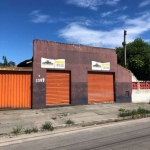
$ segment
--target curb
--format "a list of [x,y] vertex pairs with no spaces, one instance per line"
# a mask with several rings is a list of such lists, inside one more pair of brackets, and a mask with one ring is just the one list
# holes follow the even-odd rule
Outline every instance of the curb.
[[[140,116],[136,118],[131,117],[133,116],[126,117],[122,118],[124,117],[115,118],[105,119],[107,120],[95,121],[89,122],[83,123],[85,122],[74,124],[69,124],[71,125],[65,124],[57,126],[54,127],[54,131],[56,128],[57,130],[65,128],[78,127],[86,127],[90,126],[99,125],[107,124],[111,123],[124,121],[131,120],[146,118],[150,117],[150,114],[148,114],[144,116]],[[2,133],[0,136],[0,138],[4,136],[17,136],[11,133]],[[22,132],[19,134],[18,135],[18,136],[26,133]],[[42,132],[44,131],[39,130],[39,132],[43,133]],[[45,132],[47,132],[46,130]]]
[[111,118],[106,120],[96,121],[88,122],[84,123],[80,123],[71,125],[66,125],[66,124],[54,127],[54,129],[58,129],[70,127],[77,127],[75,126],[84,127],[96,125],[105,124],[109,123],[118,122],[129,120],[133,120],[138,119],[146,118],[150,117],[150,114],[147,115],[143,117],[143,116],[136,118],[131,117],[133,116],[126,117],[122,118],[124,117],[116,118]]

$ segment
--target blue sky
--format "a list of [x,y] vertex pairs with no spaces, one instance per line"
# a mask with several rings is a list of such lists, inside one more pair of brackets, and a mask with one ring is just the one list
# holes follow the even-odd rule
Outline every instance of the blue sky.
[[150,0],[83,0],[1,0],[0,3],[0,63],[2,60],[2,55],[6,56],[9,61],[13,61],[17,64],[23,60],[31,58],[33,54],[33,40],[37,39],[60,42],[78,44],[109,48],[114,48],[121,45],[123,40],[123,31],[127,29],[127,43],[132,41],[136,38],[141,38],[150,44]]

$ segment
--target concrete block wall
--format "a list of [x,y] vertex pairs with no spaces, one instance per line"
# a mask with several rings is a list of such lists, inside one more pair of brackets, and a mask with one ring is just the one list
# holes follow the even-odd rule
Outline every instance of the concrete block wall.
[[132,102],[135,103],[150,103],[150,89],[141,89],[140,87],[140,83],[144,82],[142,81],[137,80],[137,79],[131,72],[132,77],[132,81],[133,83],[137,83],[137,89],[132,89]]

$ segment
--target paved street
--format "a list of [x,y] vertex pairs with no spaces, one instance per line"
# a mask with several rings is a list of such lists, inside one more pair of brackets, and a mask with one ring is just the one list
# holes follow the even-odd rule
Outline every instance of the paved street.
[[66,132],[67,131],[57,132],[53,132],[53,133],[35,137],[36,138],[23,138],[18,140],[14,140],[10,142],[1,143],[0,146],[0,150],[54,150],[150,150],[150,118],[144,118],[146,119],[141,119],[129,121],[110,124],[106,125],[96,126],[81,128],[74,130]]

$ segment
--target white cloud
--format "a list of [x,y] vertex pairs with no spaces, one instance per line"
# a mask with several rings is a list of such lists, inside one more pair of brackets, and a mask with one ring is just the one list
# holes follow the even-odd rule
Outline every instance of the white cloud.
[[107,12],[101,13],[101,17],[105,17],[110,15],[114,12],[110,11],[109,11]]
[[125,6],[123,8],[119,8],[112,11],[105,12],[101,13],[101,17],[104,17],[109,16],[115,13],[115,12],[122,11],[123,11],[129,7]]
[[106,0],[105,3],[109,5],[115,5],[121,0]]
[[31,17],[31,21],[34,23],[46,23],[44,22],[51,23],[55,21],[48,15],[42,14],[41,15],[40,10],[36,10],[32,11],[29,15]]
[[93,24],[93,20],[89,19],[85,17],[82,16],[80,17],[71,18],[70,21],[81,25],[90,26]]
[[101,25],[105,25],[103,26],[115,24],[116,22],[116,20],[110,20],[104,19],[106,20],[100,20],[99,23]]
[[77,17],[67,18],[61,18],[57,19],[58,21],[66,23],[66,24],[75,23],[86,26],[90,26],[95,25],[95,20],[93,18],[89,18],[82,16],[75,16]]
[[125,20],[127,21],[124,21],[123,25],[118,28],[117,27],[113,29],[109,30],[104,30],[106,31],[101,30],[97,30],[91,29],[82,25],[80,25],[76,23],[72,23],[67,26],[59,31],[59,36],[63,38],[72,43],[87,45],[103,47],[107,47],[114,48],[117,46],[122,46],[123,36],[124,29],[125,30],[127,30],[127,42],[131,42],[132,41],[136,38],[140,36],[142,34],[148,31],[150,31],[150,14],[148,13],[146,14],[141,16],[137,18],[130,18]]
[[126,18],[127,20],[128,16],[126,15],[121,15],[116,18],[119,20],[124,20],[124,22]]
[[127,6],[125,6],[121,9],[124,10],[125,10],[129,7]]
[[139,4],[139,7],[143,7],[149,5],[150,4],[150,0],[146,0],[142,2]]
[[120,9],[115,9],[115,10],[102,13],[101,12],[101,17],[105,17],[110,15],[113,14],[113,13],[118,11]]
[[80,7],[88,8],[93,10],[97,10],[98,8],[98,6],[103,5],[115,5],[121,0],[66,0],[66,3],[69,4],[73,4]]
[[116,29],[109,31],[95,30],[89,29],[85,27],[81,26],[77,24],[70,24],[64,29],[60,30],[59,35],[60,33],[60,37],[62,37],[66,39],[69,42],[80,44],[86,45],[97,46],[104,47],[108,47],[115,48],[115,47],[120,45],[120,44],[124,40],[119,37],[123,37],[123,29]]

